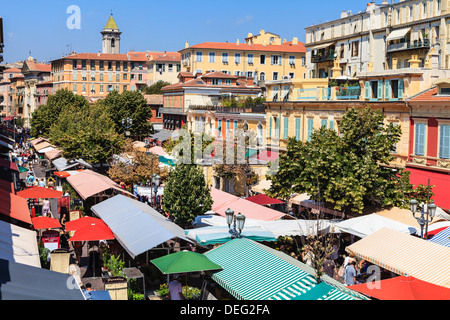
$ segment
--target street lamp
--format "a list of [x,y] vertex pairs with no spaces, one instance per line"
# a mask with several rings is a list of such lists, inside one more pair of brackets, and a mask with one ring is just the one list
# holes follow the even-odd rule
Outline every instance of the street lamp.
[[[428,230],[428,224],[432,222],[434,217],[436,213],[436,206],[434,203],[428,204],[426,206],[426,210],[424,205],[421,211],[420,217],[416,217],[416,214],[418,206],[418,201],[414,199],[410,201],[410,205],[413,216],[418,222],[421,228],[421,237],[423,240],[424,236],[424,227],[426,227],[427,232]],[[425,211],[427,215],[427,217],[425,217],[425,216]]]
[[[152,194],[151,199],[152,197],[152,202],[155,206],[156,204],[156,197],[158,190],[158,185],[159,187],[161,177],[155,173],[152,177],[152,183],[154,184],[154,188],[152,188]],[[153,192],[155,193],[154,200],[153,199]]]
[[132,120],[131,118],[125,118],[123,119],[122,120],[122,125],[126,130],[125,134],[127,135],[125,136],[129,136],[130,135],[130,131],[129,131],[132,126],[133,121]]
[[[229,228],[229,234],[230,232],[232,238],[241,238],[241,234],[245,224],[246,217],[240,213],[239,214],[235,216],[233,210],[229,209],[225,211],[226,216],[226,220]],[[233,227],[230,226],[233,224]]]

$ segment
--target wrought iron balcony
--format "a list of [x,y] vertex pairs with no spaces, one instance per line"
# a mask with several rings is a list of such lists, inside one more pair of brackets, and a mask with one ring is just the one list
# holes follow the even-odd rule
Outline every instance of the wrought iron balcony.
[[388,45],[387,48],[387,52],[391,52],[407,50],[412,50],[426,48],[430,49],[430,41],[427,39],[423,41],[417,40],[416,40],[412,42],[406,42]]

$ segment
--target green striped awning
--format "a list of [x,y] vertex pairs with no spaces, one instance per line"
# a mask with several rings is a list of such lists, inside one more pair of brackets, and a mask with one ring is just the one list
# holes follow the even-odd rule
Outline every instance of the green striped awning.
[[222,266],[223,270],[212,275],[212,279],[220,285],[236,298],[242,300],[268,300],[281,290],[292,285],[300,292],[307,292],[313,288],[316,284],[315,279],[307,273],[273,254],[263,248],[250,239],[242,238],[230,241],[204,254],[213,262]]

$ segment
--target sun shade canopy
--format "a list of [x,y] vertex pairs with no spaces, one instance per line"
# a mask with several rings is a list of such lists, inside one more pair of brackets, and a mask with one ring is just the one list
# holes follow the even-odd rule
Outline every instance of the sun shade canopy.
[[175,274],[184,273],[205,271],[222,270],[222,267],[214,263],[210,260],[204,255],[199,253],[185,250],[158,258],[150,261],[164,274]]
[[384,228],[347,247],[346,251],[369,262],[402,276],[412,276],[418,279],[438,285],[450,288],[450,248],[445,247],[414,236],[404,234],[387,228]]
[[92,223],[85,227],[76,230],[73,236],[68,241],[94,241],[107,240],[111,240],[115,238],[113,233],[107,225],[101,224]]
[[38,217],[32,218],[32,222],[35,230],[43,229],[62,228],[62,227],[58,220],[52,218],[41,216],[42,217]]
[[0,296],[2,300],[85,300],[84,296],[77,282],[73,276],[37,267],[30,266],[16,262],[0,259]]
[[386,41],[390,41],[404,38],[407,33],[412,29],[410,28],[405,28],[403,29],[393,30],[386,39]]
[[56,198],[58,199],[62,197],[63,193],[59,191],[42,187],[33,187],[17,192],[17,195],[23,198],[30,199],[43,199],[47,198],[52,199]]
[[423,281],[410,276],[410,277],[399,276],[391,279],[382,280],[377,283],[372,283],[370,287],[366,284],[367,283],[349,286],[350,289],[360,292],[368,296],[381,300],[450,300],[450,288],[447,288]]
[[31,216],[29,211],[28,204],[26,199],[8,192],[4,191],[0,189],[0,213],[7,216],[21,221],[30,224],[32,224]]
[[268,196],[264,194],[260,194],[255,196],[247,198],[245,199],[247,200],[260,205],[283,204],[284,204],[284,202],[278,199],[275,199]]
[[160,244],[177,237],[187,241],[192,242],[185,234],[184,230],[174,223],[146,204],[122,195],[117,195],[92,207],[91,210],[105,222],[110,227],[116,238],[125,250],[129,253],[132,258],[149,250]]
[[[232,240],[231,235],[229,232],[228,226],[218,227],[206,227],[195,229],[186,230],[186,235],[193,240],[202,245],[208,245],[221,244]],[[274,242],[278,240],[273,233],[260,227],[245,227],[242,231],[242,236],[249,239],[256,241],[265,241]]]
[[450,227],[448,227],[446,228],[434,236],[433,237],[433,238],[429,240],[430,242],[438,244],[450,248]]
[[103,220],[97,218],[86,216],[81,218],[74,220],[66,222],[65,227],[66,231],[74,231],[87,227],[92,224],[101,225],[107,227]]

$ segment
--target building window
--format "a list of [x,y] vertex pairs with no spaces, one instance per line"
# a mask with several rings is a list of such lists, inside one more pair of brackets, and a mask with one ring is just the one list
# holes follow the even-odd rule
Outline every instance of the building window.
[[143,63],[141,62],[139,62],[139,70],[143,70]]
[[126,71],[128,70],[128,62],[123,62],[123,70]]
[[274,82],[276,80],[278,80],[278,72],[273,72],[273,78]]
[[247,73],[247,77],[249,78],[253,78],[253,72],[252,71],[248,71]]
[[120,71],[121,69],[120,62],[116,62],[116,71]]
[[169,72],[173,72],[173,64],[168,64],[168,70]]
[[289,77],[290,79],[294,79],[295,77],[295,73],[289,73]]
[[104,92],[104,85],[102,84],[100,84],[100,93],[103,94]]
[[357,57],[359,54],[359,41],[353,41],[352,44],[352,57]]
[[112,62],[108,62],[108,71],[113,71],[113,63]]
[[77,68],[77,60],[73,60],[73,69],[76,70]]
[[116,82],[120,82],[120,74],[116,74]]
[[450,125],[440,125],[439,128],[439,132],[440,136],[439,141],[439,157],[445,159],[450,159]]
[[265,62],[266,58],[265,60],[266,56],[264,55],[260,55],[260,63],[261,65],[265,65]]
[[104,70],[104,61],[100,61],[99,64],[99,68],[100,70]]
[[302,66],[305,66],[306,64],[306,57],[304,56],[303,55],[301,59],[302,61]]
[[222,79],[212,79],[212,85],[222,85]]
[[289,56],[289,64],[291,65],[295,65],[295,56]]
[[77,84],[73,84],[73,92],[76,93],[77,93]]
[[225,85],[231,85],[231,79],[225,79]]
[[181,64],[177,64],[176,67],[176,72],[180,72],[181,70]]
[[128,75],[129,74],[125,73],[123,75],[123,80],[128,80]]
[[222,63],[227,64],[228,64],[228,53],[222,53]]
[[215,52],[210,52],[209,55],[209,63],[215,63]]
[[425,134],[426,128],[426,124],[422,123],[418,123],[416,124],[415,125],[415,137],[414,154],[420,156],[424,156],[425,154],[425,142],[426,132]]
[[86,60],[82,60],[82,69],[84,70],[88,69],[86,67]]
[[279,90],[280,90],[278,86],[274,86],[276,87],[273,87],[272,92],[273,90],[272,95],[272,101],[276,102],[277,100],[278,102],[279,96]]
[[203,56],[202,52],[196,52],[196,62],[202,62],[202,56]]
[[271,64],[274,65],[280,65],[282,64],[282,60],[281,55],[271,55]]
[[253,54],[248,54],[247,58],[248,56],[248,64],[253,64],[253,58],[254,58]]
[[236,64],[240,64],[241,60],[241,54],[239,53],[235,53],[235,62]]
[[265,74],[266,73],[262,72],[260,74],[260,81],[265,81]]

